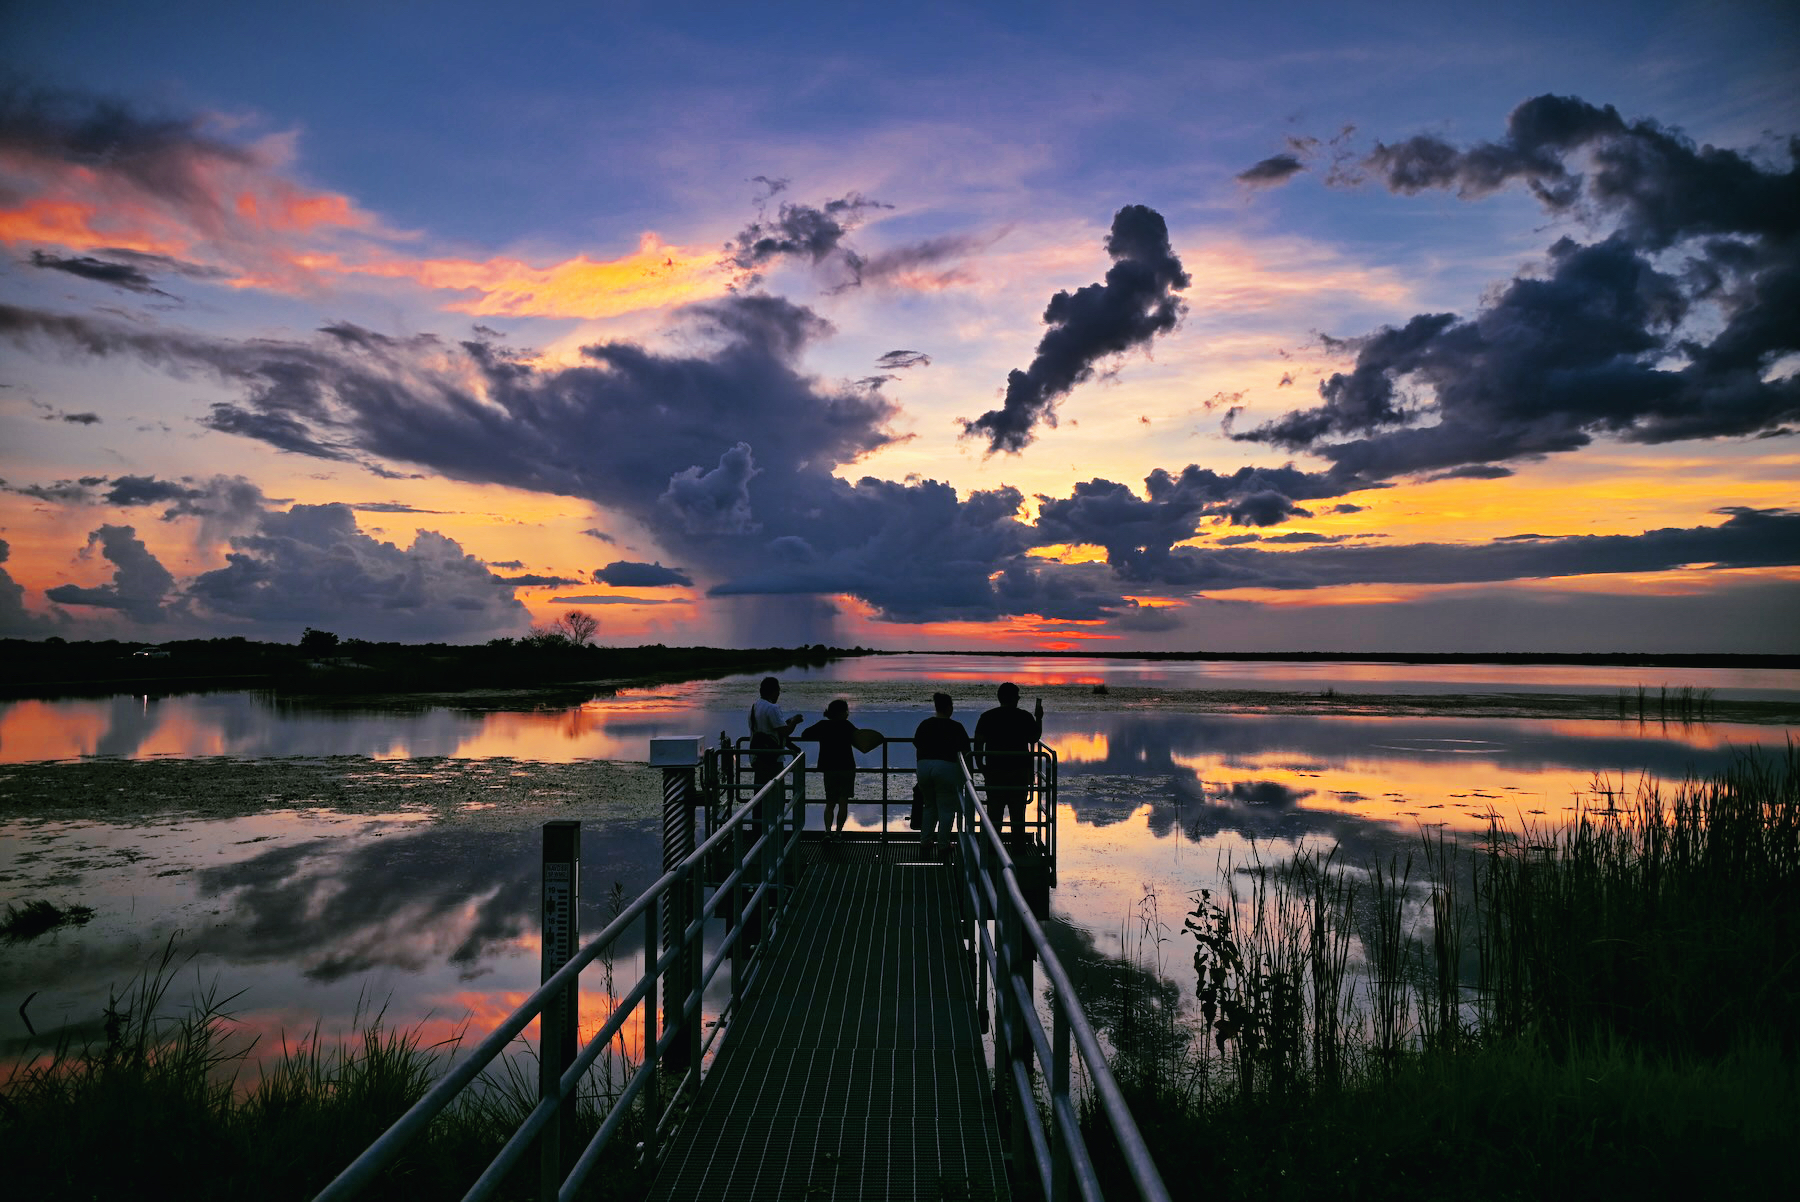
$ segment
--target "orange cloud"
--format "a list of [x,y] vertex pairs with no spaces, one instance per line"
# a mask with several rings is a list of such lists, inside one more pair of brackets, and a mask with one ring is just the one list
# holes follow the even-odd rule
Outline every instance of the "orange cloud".
[[191,129],[186,134],[133,145],[128,151],[96,162],[77,162],[53,149],[15,143],[0,151],[0,164],[16,202],[0,208],[0,240],[72,250],[123,249],[179,257],[229,275],[255,275],[297,290],[313,283],[299,260],[309,240],[353,234],[382,234],[379,223],[343,195],[302,186],[282,174],[289,152],[286,138],[271,138],[248,146],[231,145]]
[[476,315],[600,318],[722,295],[729,282],[714,251],[699,252],[666,243],[653,233],[643,234],[637,251],[617,259],[596,261],[583,254],[542,268],[511,257],[481,261],[458,259],[385,259],[362,264],[336,264],[337,271],[412,280],[428,288],[478,294],[449,304],[445,308]]
[[187,254],[189,242],[168,233],[156,234],[135,218],[143,216],[114,211],[103,215],[96,206],[69,199],[37,198],[10,209],[0,209],[0,241],[10,245],[37,244],[79,251],[107,248],[118,248],[146,253],[179,256]]
[[483,259],[409,256],[396,251],[412,237],[390,229],[343,194],[306,187],[283,174],[291,151],[285,138],[272,138],[248,147],[231,146],[197,135],[144,152],[157,158],[152,171],[140,163],[91,165],[16,146],[0,152],[0,166],[17,201],[0,207],[0,243],[77,251],[121,249],[185,259],[220,275],[231,287],[303,294],[317,290],[328,277],[363,277],[409,281],[430,290],[465,294],[444,305],[452,311],[482,316],[535,316],[595,319],[722,295],[729,285],[716,251],[681,248],[645,232],[636,251],[619,258],[597,260],[583,254],[540,266],[512,256]]

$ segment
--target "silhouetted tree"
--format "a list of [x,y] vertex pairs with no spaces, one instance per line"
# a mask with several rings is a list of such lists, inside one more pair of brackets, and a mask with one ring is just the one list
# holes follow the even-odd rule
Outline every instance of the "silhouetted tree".
[[301,651],[313,655],[325,655],[336,649],[339,643],[339,636],[332,632],[306,627],[299,643]]
[[572,609],[564,613],[555,624],[570,642],[578,646],[584,646],[590,643],[594,637],[599,625],[598,620],[584,611]]

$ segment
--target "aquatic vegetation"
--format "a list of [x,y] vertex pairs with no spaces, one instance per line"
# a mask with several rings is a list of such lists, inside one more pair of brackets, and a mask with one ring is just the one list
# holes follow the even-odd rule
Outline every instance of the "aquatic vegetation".
[[[1184,931],[1193,941],[1194,999],[1185,1042],[1164,1043],[1168,1064],[1146,1071],[1141,1047],[1114,1064],[1154,1150],[1184,1174],[1205,1173],[1222,1196],[1536,1196],[1573,1190],[1712,1188],[1726,1175],[1752,1189],[1795,1187],[1800,1175],[1784,1147],[1800,1115],[1793,1047],[1800,1020],[1800,758],[1792,745],[1784,757],[1742,758],[1725,774],[1670,790],[1645,781],[1627,805],[1616,787],[1596,788],[1607,803],[1560,827],[1492,828],[1478,847],[1460,849],[1439,830],[1424,837],[1422,878],[1409,856],[1350,870],[1329,850],[1305,849],[1281,863],[1225,864],[1224,890],[1196,893]],[[1163,1086],[1176,1068],[1204,1087],[1176,1095]]]
[[0,936],[11,942],[27,941],[64,926],[80,926],[91,920],[96,912],[90,907],[78,904],[61,907],[45,899],[37,899],[20,906],[7,904],[5,918],[0,920]]
[[[0,1157],[8,1166],[8,1187],[22,1197],[309,1198],[421,1097],[446,1067],[457,1040],[425,1046],[417,1029],[392,1030],[379,1012],[358,1012],[355,1037],[339,1043],[315,1029],[247,1080],[253,1041],[237,1035],[229,1013],[237,995],[221,996],[216,984],[200,986],[183,1008],[165,1004],[180,967],[172,940],[127,990],[108,1001],[99,1039],[77,1047],[66,1037],[0,1079]],[[523,1045],[412,1144],[371,1195],[458,1199],[535,1103],[537,1070],[530,1048]],[[635,1139],[624,1139],[618,1163],[595,1175],[602,1197],[640,1197],[645,1183],[631,1159]],[[610,1104],[604,1090],[591,1085],[581,1094],[572,1128],[582,1143],[597,1129]],[[504,1196],[528,1196],[535,1187],[535,1161],[522,1165]]]

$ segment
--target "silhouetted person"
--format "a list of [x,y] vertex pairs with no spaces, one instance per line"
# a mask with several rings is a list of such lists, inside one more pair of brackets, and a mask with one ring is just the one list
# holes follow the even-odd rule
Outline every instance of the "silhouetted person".
[[964,776],[963,764],[970,750],[969,734],[961,723],[952,718],[953,699],[942,692],[933,694],[935,714],[919,724],[914,735],[921,806],[921,826],[924,851],[928,857],[937,855],[937,834],[941,827],[945,854],[949,852]]
[[782,764],[781,750],[790,746],[789,737],[802,718],[801,714],[784,715],[777,703],[780,693],[780,682],[771,676],[761,680],[758,699],[749,709],[750,746],[759,752],[753,759],[753,779],[757,790],[779,774]]
[[987,792],[987,808],[990,822],[1004,835],[1005,815],[1011,814],[1012,841],[1025,842],[1025,812],[1033,777],[1032,749],[1042,737],[1042,701],[1037,702],[1034,713],[1019,709],[1020,689],[1013,682],[1002,683],[997,692],[999,705],[984,712],[977,721],[973,738],[973,763],[984,775]]
[[824,718],[810,725],[801,734],[799,738],[818,742],[817,766],[822,778],[825,799],[824,818],[826,832],[841,831],[847,820],[849,802],[853,794],[856,768],[854,740],[857,729],[848,719],[849,707],[846,699],[838,698],[827,704]]

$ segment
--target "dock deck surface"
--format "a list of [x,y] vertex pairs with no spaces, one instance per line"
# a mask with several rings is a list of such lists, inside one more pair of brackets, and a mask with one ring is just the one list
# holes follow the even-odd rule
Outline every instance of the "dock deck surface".
[[975,1004],[971,964],[959,930],[958,875],[950,868],[918,862],[916,845],[845,842],[805,844],[802,876],[783,920],[760,953],[763,971],[743,1000],[690,1114],[673,1140],[650,1197],[658,1200],[1003,1199],[1009,1196]]

